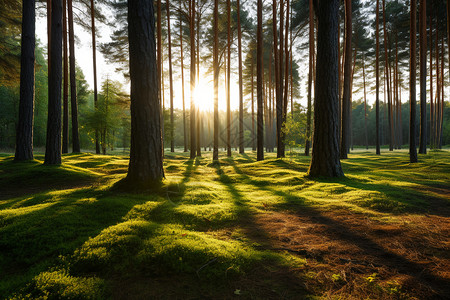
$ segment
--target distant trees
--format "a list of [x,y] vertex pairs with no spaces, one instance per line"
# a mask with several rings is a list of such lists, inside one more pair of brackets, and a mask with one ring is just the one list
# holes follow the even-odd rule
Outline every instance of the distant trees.
[[132,186],[140,188],[151,188],[158,184],[164,177],[160,118],[159,89],[156,64],[155,26],[153,0],[128,0],[128,32],[130,55],[131,104],[131,139],[130,160],[126,183]]
[[262,0],[258,0],[257,3],[257,160],[259,161],[264,159],[264,135],[263,112],[263,103],[264,99],[263,90],[263,50],[262,27],[262,11],[263,9]]
[[340,177],[344,175],[341,166],[339,157],[338,126],[338,92],[339,88],[338,67],[338,0],[330,0],[316,2],[315,9],[318,23],[317,40],[316,81],[316,98],[314,104],[314,128],[312,158],[308,172],[309,176],[315,177],[319,176],[334,177]]
[[19,111],[19,116],[16,137],[15,161],[29,160],[33,159],[33,125],[34,103],[35,67],[34,69],[35,59],[35,0],[23,0],[22,21],[21,50],[20,94]]

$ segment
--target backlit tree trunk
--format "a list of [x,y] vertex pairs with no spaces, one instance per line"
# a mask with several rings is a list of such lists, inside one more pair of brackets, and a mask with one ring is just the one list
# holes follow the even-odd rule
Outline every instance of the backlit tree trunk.
[[311,119],[312,111],[311,113],[312,105],[312,92],[313,70],[313,60],[315,44],[314,33],[314,13],[313,0],[309,0],[309,63],[308,84],[307,107],[306,133],[305,150],[305,156],[309,156],[310,147],[311,131]]
[[390,81],[391,83],[390,76],[389,58],[388,53],[388,38],[386,28],[386,21],[385,4],[385,0],[383,0],[383,35],[384,41],[385,63],[386,85],[387,90],[388,108],[388,112],[389,134],[389,151],[393,151],[393,130],[392,117],[391,119],[392,113],[392,102],[390,88]]
[[342,111],[341,126],[340,155],[341,159],[347,159],[347,153],[349,148],[350,128],[351,93],[352,53],[352,15],[351,0],[345,0],[345,47],[344,74],[343,96],[342,101]]
[[280,40],[278,53],[279,59],[279,83],[278,81],[279,88],[281,107],[282,105],[281,112],[282,110],[281,117],[281,130],[279,135],[277,153],[277,158],[281,158],[285,156],[284,134],[282,129],[284,125],[283,126],[284,117],[286,113],[284,110],[284,68],[284,9],[284,0],[280,0],[280,15],[279,42]]
[[33,160],[33,123],[34,101],[35,70],[34,66],[35,60],[35,0],[23,0],[22,21],[21,50],[21,62],[20,85],[19,115],[17,129],[16,138],[15,161]]
[[[96,36],[95,21],[95,17],[94,0],[91,0],[91,21],[92,39],[93,61],[93,65],[94,87],[94,104],[97,109],[98,94],[97,85],[97,71],[96,50]],[[100,154],[100,147],[98,137],[98,130],[96,130],[95,133],[95,140],[96,154]]]
[[159,90],[155,38],[155,26],[153,0],[128,0],[128,29],[130,61],[131,99],[131,137],[130,160],[128,172],[126,180],[129,185],[139,188],[151,188],[160,183],[164,176],[163,163],[162,142],[160,120]]
[[416,1],[411,1],[410,18],[410,86],[409,84],[410,91],[410,151],[410,162],[415,163],[419,160],[417,159],[416,140],[416,127],[415,123],[416,117]]
[[80,153],[80,144],[78,126],[78,106],[77,101],[76,78],[75,55],[75,46],[74,27],[72,6],[72,0],[68,0],[68,14],[69,36],[69,49],[70,53],[69,57],[70,71],[70,88],[71,110],[72,132],[72,153]]
[[49,80],[48,92],[49,96],[48,103],[48,112],[47,131],[46,146],[45,159],[44,163],[48,165],[57,165],[61,164],[61,95],[62,73],[62,0],[51,0],[51,30],[50,53],[50,59],[51,63],[49,75],[48,74]]
[[426,86],[427,68],[427,43],[426,20],[426,0],[420,0],[420,14],[419,18],[420,34],[420,133],[419,154],[426,154],[427,150],[427,126],[426,101],[427,90]]
[[196,130],[195,113],[196,115],[194,100],[194,93],[196,76],[195,41],[195,0],[190,0],[190,4],[189,8],[190,14],[190,49],[191,53],[190,62],[190,90],[191,94],[190,105],[190,132],[191,136],[190,139],[191,143],[190,148],[190,157],[191,159],[196,157]]
[[381,154],[380,147],[380,109],[379,101],[380,103],[379,94],[380,83],[379,79],[380,75],[379,68],[379,17],[379,0],[377,0],[376,7],[376,28],[375,32],[376,40],[376,50],[375,54],[376,64],[376,68],[375,66],[376,72],[375,76],[376,80],[376,154],[379,155]]
[[181,59],[180,57],[181,63],[181,73],[182,89],[181,93],[182,93],[183,117],[183,130],[184,152],[188,152],[187,141],[186,119],[185,100],[185,94],[184,67],[184,63],[183,42],[183,36],[182,15],[182,1],[180,1],[180,8],[179,6],[180,12],[180,51]]
[[280,62],[279,61],[278,48],[277,25],[277,1],[273,0],[272,8],[273,18],[272,24],[273,28],[273,51],[275,71],[275,88],[276,110],[276,126],[277,148],[277,158],[281,157],[280,149],[282,148],[281,144],[282,142],[281,138],[282,128],[282,112],[283,108],[282,101],[280,86],[280,78],[279,74],[280,70],[279,66]]
[[262,27],[262,11],[263,9],[262,0],[257,0],[257,160],[260,161],[264,159],[264,137],[263,106],[263,50]]
[[[218,0],[214,0],[214,23],[213,27],[214,37],[213,62],[214,80],[214,131],[213,154],[213,161],[218,161],[219,157],[218,156],[218,143],[219,125],[218,102],[218,87],[219,83],[218,48]],[[230,147],[227,148],[230,149]]]
[[69,121],[68,116],[69,112],[68,101],[68,90],[69,86],[68,69],[68,52],[67,29],[67,8],[66,6],[67,0],[63,0],[63,75],[64,82],[63,83],[63,118],[62,141],[62,153],[68,153],[69,135]]
[[231,86],[230,82],[231,68],[231,9],[230,0],[227,0],[227,47],[226,82],[226,90],[227,112],[227,157],[231,157],[231,119],[230,91],[230,86]]
[[238,47],[239,74],[239,153],[244,154],[244,121],[243,92],[243,86],[242,63],[242,34],[241,30],[240,11],[240,0],[237,0],[236,5],[237,13]]
[[314,128],[312,158],[308,172],[309,176],[316,177],[320,176],[331,177],[339,177],[344,176],[341,166],[339,157],[338,126],[338,94],[339,90],[338,53],[338,0],[321,0],[316,3],[316,12],[318,24],[317,41],[316,89],[315,87],[316,98],[314,104]]
[[171,144],[171,152],[174,152],[174,120],[173,99],[173,88],[172,67],[172,57],[171,44],[171,40],[170,13],[170,6],[169,1],[166,1],[166,7],[167,21],[168,29],[167,27],[168,39],[168,47],[169,65],[169,69],[170,91],[170,118],[171,126],[170,130]]

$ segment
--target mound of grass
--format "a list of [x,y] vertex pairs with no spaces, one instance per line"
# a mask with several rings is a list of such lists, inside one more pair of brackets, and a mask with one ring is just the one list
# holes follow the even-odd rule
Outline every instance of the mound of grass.
[[[0,155],[0,240],[0,295],[13,298],[95,299],[111,298],[115,295],[154,298],[182,297],[188,284],[189,296],[200,298],[207,297],[229,298],[240,295],[249,298],[289,298],[330,295],[339,290],[344,298],[351,295],[346,291],[360,291],[365,298],[389,298],[389,289],[373,290],[364,280],[375,270],[346,273],[337,269],[340,261],[347,262],[347,258],[336,257],[330,262],[323,258],[323,251],[332,251],[334,244],[327,245],[310,236],[316,231],[329,227],[347,230],[339,220],[352,220],[355,215],[363,215],[367,222],[404,223],[404,219],[431,214],[439,218],[448,218],[450,182],[450,152],[442,151],[419,157],[421,163],[410,165],[406,152],[385,153],[380,157],[368,152],[359,152],[342,162],[346,178],[335,180],[313,180],[305,176],[310,158],[302,156],[281,160],[270,154],[266,160],[257,163],[253,153],[229,158],[221,155],[219,163],[211,164],[211,154],[206,152],[203,157],[191,161],[185,153],[167,154],[165,158],[166,181],[160,189],[136,194],[121,192],[110,187],[125,176],[129,158],[123,156],[104,156],[89,154],[64,155],[61,167],[44,166],[40,156],[33,162],[15,163],[10,156]],[[333,235],[345,240],[351,233]],[[345,214],[342,218],[332,215],[336,211]],[[436,257],[445,252],[439,249],[433,252]],[[367,239],[366,243],[372,248],[375,244]],[[320,246],[320,251],[314,250],[315,242]],[[272,237],[274,228],[280,236]]]

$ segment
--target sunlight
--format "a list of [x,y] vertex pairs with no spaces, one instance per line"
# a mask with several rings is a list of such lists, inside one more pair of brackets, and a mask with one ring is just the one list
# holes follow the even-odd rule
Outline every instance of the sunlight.
[[214,108],[214,92],[212,84],[213,83],[209,84],[208,83],[205,79],[200,79],[200,80],[195,89],[194,93],[194,97],[195,105],[202,111],[212,111]]

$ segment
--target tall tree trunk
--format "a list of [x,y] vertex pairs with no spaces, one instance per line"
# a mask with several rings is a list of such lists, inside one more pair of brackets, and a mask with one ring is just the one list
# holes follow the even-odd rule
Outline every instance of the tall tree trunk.
[[365,61],[365,55],[363,55],[362,59],[363,77],[363,81],[364,99],[364,120],[365,138],[366,150],[368,150],[368,141],[367,122],[367,103],[366,94],[367,96],[366,89],[365,68],[365,64],[364,59]]
[[389,151],[393,151],[393,125],[391,119],[391,111],[392,111],[391,107],[392,105],[390,87],[390,73],[389,60],[388,49],[389,45],[388,37],[386,29],[386,21],[385,4],[385,0],[383,0],[383,4],[382,8],[383,12],[383,31],[384,43],[385,63],[386,85],[387,92],[388,110],[389,137]]
[[63,0],[63,75],[64,80],[63,85],[63,118],[62,141],[62,153],[68,153],[69,135],[69,122],[68,113],[69,115],[68,94],[69,83],[68,72],[68,52],[67,29],[67,0]]
[[190,49],[191,53],[190,66],[190,89],[191,93],[190,106],[190,139],[191,143],[190,148],[190,158],[192,159],[196,157],[196,134],[195,130],[196,126],[195,118],[196,110],[195,111],[194,95],[196,75],[196,66],[195,43],[195,0],[189,0],[190,6],[189,5],[190,14]]
[[172,60],[171,41],[171,37],[170,16],[170,6],[169,1],[166,1],[167,26],[168,26],[167,30],[168,38],[168,48],[169,66],[169,70],[170,92],[170,122],[171,126],[170,130],[171,146],[171,152],[174,152],[174,118],[173,97],[173,88],[172,67]]
[[34,101],[35,71],[34,67],[35,59],[35,0],[23,0],[22,21],[21,50],[21,62],[20,87],[19,116],[16,137],[15,161],[33,160],[33,123]]
[[46,0],[47,14],[47,27],[48,51],[47,56],[48,54],[48,60],[47,58],[48,64],[48,73],[50,73],[51,65],[51,23],[52,17],[51,19],[52,9],[52,0]]
[[379,45],[380,47],[379,38],[379,0],[377,0],[376,7],[376,28],[375,32],[376,40],[376,50],[375,54],[376,64],[376,76],[375,74],[376,80],[376,154],[379,155],[381,154],[380,147],[380,108],[379,101],[380,103],[379,95],[379,91],[380,85],[379,78],[380,74],[379,69]]
[[154,34],[155,25],[153,1],[143,0],[128,0],[128,31],[130,55],[131,103],[131,137],[130,160],[127,178],[128,184],[138,188],[151,188],[159,184],[164,177],[162,145],[160,118],[160,105],[158,97],[159,84],[158,79],[155,38]]
[[263,21],[262,14],[263,7],[262,0],[257,0],[257,160],[259,161],[264,160],[264,141],[263,106],[263,49],[262,26]]
[[419,154],[426,154],[427,150],[427,117],[426,110],[427,102],[426,98],[427,94],[426,82],[427,72],[427,48],[426,15],[426,0],[420,0],[420,10],[419,15],[420,39],[420,133]]
[[242,62],[242,34],[241,30],[240,9],[240,0],[237,0],[236,5],[237,13],[238,47],[239,72],[239,153],[244,154],[244,117],[243,96],[243,85]]
[[433,26],[431,14],[430,15],[429,21],[430,25],[430,32],[429,30],[430,36],[430,81],[429,79],[430,85],[430,138],[430,147],[432,150],[435,146],[435,130],[434,132],[435,126],[435,109],[434,105],[433,88],[433,33],[432,28]]
[[[194,19],[197,26],[196,35],[197,36],[196,41],[197,52],[196,59],[196,64],[197,84],[200,80],[200,17],[201,19],[200,3],[201,2],[197,1],[197,10],[198,8],[196,15]],[[202,138],[201,133],[202,120],[200,112],[200,106],[196,106],[197,116],[196,120],[197,140],[197,147],[196,145],[197,156],[201,157],[201,142]]]
[[442,48],[441,55],[441,69],[440,67],[441,75],[441,96],[442,98],[440,110],[441,112],[440,118],[439,133],[439,143],[438,145],[439,149],[442,149],[443,136],[442,131],[443,133],[443,128],[444,108],[444,99],[445,101],[444,93],[445,89],[444,88],[444,54],[445,50],[444,41],[444,35],[442,35],[441,38],[441,50]]
[[339,90],[338,53],[338,12],[339,0],[329,0],[316,2],[316,14],[318,22],[317,45],[316,95],[314,106],[314,128],[312,158],[310,166],[308,171],[308,175],[314,177],[322,176],[331,177],[339,177],[344,176],[341,166],[339,156],[338,127],[338,94]]
[[182,1],[180,1],[180,8],[179,6],[180,12],[180,51],[181,59],[180,57],[181,63],[181,73],[182,89],[181,93],[182,93],[183,117],[183,134],[184,148],[184,152],[188,152],[187,141],[186,119],[185,100],[185,91],[184,70],[184,62],[183,41],[183,36],[182,15]]
[[273,28],[273,47],[275,71],[275,91],[276,97],[275,95],[276,101],[276,127],[277,149],[277,157],[280,158],[282,153],[280,151],[282,147],[281,145],[282,141],[281,139],[282,129],[282,111],[283,107],[282,104],[282,100],[280,86],[280,78],[279,73],[280,73],[278,49],[277,24],[277,1],[273,0],[272,6],[273,20],[272,24]]
[[345,49],[344,72],[344,84],[343,89],[342,108],[341,131],[340,159],[348,159],[347,153],[349,148],[350,136],[350,121],[351,99],[351,84],[352,62],[352,15],[351,0],[345,0]]
[[256,149],[256,141],[255,128],[254,109],[254,58],[252,55],[251,68],[251,104],[252,124],[252,150],[255,151]]
[[[284,51],[284,0],[280,0],[280,20],[279,25],[280,23],[279,33],[280,31],[279,38],[279,49],[278,53],[279,57],[279,89],[281,105],[282,106],[281,111],[282,111],[281,118],[281,128],[285,127],[284,126],[283,121],[284,121],[284,117],[286,113],[284,110]],[[277,158],[281,158],[285,157],[285,147],[284,143],[285,141],[283,129],[282,128],[279,135],[279,139],[277,153]]]
[[61,164],[61,95],[62,73],[62,0],[53,0],[51,4],[51,30],[50,57],[51,65],[49,75],[49,83],[48,92],[49,96],[48,103],[48,110],[47,133],[45,159],[44,164],[51,165],[57,165]]
[[[218,35],[218,7],[219,5],[218,0],[214,0],[214,22],[213,26],[214,38],[213,61],[214,81],[214,131],[213,154],[213,161],[218,161],[219,157],[218,152],[218,146],[219,124],[218,99],[219,74],[219,58],[218,60],[219,55],[218,42],[219,44]],[[230,149],[230,147],[227,148]]]
[[440,102],[440,67],[439,63],[440,59],[439,52],[439,42],[438,44],[439,36],[439,29],[438,31],[439,26],[437,16],[437,6],[436,9],[436,19],[435,40],[435,50],[436,72],[436,85],[435,106],[435,127],[434,131],[435,139],[435,147],[438,148],[439,142],[439,130]]
[[69,49],[70,53],[69,57],[70,69],[70,88],[71,110],[72,132],[72,153],[80,153],[80,146],[78,126],[78,108],[77,99],[76,78],[75,55],[75,43],[74,32],[73,9],[72,0],[67,0],[68,8],[68,14],[69,36]]
[[416,12],[416,1],[411,1],[410,18],[410,86],[409,84],[410,90],[410,162],[415,164],[418,160],[417,156],[416,141],[416,90]]
[[[95,21],[95,17],[94,0],[91,0],[91,19],[92,39],[93,61],[93,65],[94,87],[94,105],[96,109],[97,107],[98,96],[97,83],[97,72],[96,51],[96,36]],[[95,133],[95,140],[96,154],[100,154],[100,147],[98,137],[98,130],[96,130]]]
[[231,9],[230,0],[227,0],[227,47],[226,82],[226,90],[227,112],[227,157],[231,157],[231,119],[230,91],[230,86],[231,86],[230,82],[231,68]]
[[308,84],[307,107],[306,133],[305,150],[305,156],[309,156],[310,147],[311,131],[311,120],[312,98],[312,90],[313,70],[313,66],[314,44],[315,44],[314,37],[314,15],[313,0],[309,0],[309,65]]
[[[289,64],[290,60],[289,47],[288,40],[289,42],[289,18],[290,0],[287,0],[286,5],[287,6],[286,11],[286,19],[285,36],[284,41],[285,59],[284,64],[285,62],[284,73],[285,71],[284,78],[284,97],[283,101],[284,105],[283,110],[284,114],[283,115],[283,124],[286,124],[287,114],[288,102],[289,80]],[[283,151],[285,148],[285,137],[283,133]],[[284,155],[284,150],[283,153]]]

